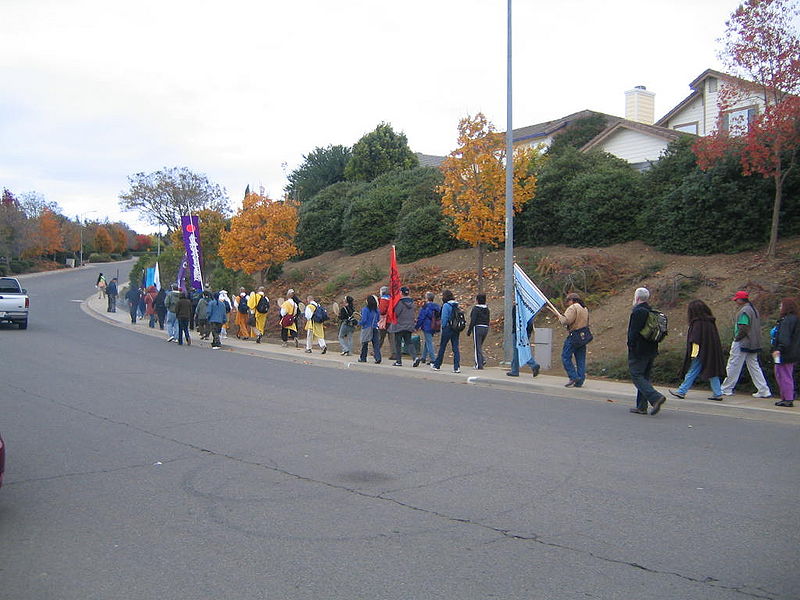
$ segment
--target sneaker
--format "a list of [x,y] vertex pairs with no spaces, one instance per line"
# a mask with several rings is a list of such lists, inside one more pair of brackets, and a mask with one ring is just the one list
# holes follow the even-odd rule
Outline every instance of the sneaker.
[[777,402],[774,403],[775,406],[784,407],[793,407],[793,401],[782,401],[784,400]]
[[768,398],[772,397],[772,393],[762,394],[760,392],[756,392],[751,395],[755,398]]
[[395,361],[393,364],[393,366],[402,366],[402,363],[398,361]]
[[431,364],[431,369],[437,371],[441,370],[439,369],[441,368],[434,365],[436,364]]
[[635,408],[630,408],[629,411],[631,413],[643,415],[647,415],[647,411],[643,409]]
[[508,376],[515,377],[519,377],[519,375],[518,373],[514,373],[510,371],[505,374]]
[[357,362],[362,363],[366,363],[367,361],[368,360],[364,359],[363,360],[359,358]]
[[453,372],[456,373],[461,373],[461,372],[460,368],[455,368]]
[[418,358],[416,359],[415,359],[412,365],[412,367],[418,367],[422,359]]
[[380,360],[375,360],[375,364],[381,364],[382,361]]
[[219,350],[220,348],[220,346],[212,346],[211,349],[214,350]]
[[721,401],[723,400],[723,396],[719,395],[721,396],[713,396],[706,398],[709,400],[717,401]]
[[673,396],[677,398],[684,399],[685,399],[685,395],[679,392],[669,389],[668,392]]
[[532,370],[532,375],[534,378],[538,376],[540,372],[541,368],[540,365],[536,365]]
[[257,344],[259,344],[261,343],[262,335],[260,334],[256,336],[256,340],[255,340]]
[[568,388],[570,387],[574,387],[576,385],[576,381],[571,379],[563,386]]
[[326,346],[322,348],[321,354],[325,355],[327,351],[327,347]]
[[650,412],[650,415],[653,416],[659,413],[663,404],[665,403],[666,399],[663,395],[655,401]]
[[305,353],[312,353],[312,350],[311,349],[307,349],[306,348]]
[[172,336],[171,336],[166,339],[166,342],[171,342],[175,340],[176,339]]

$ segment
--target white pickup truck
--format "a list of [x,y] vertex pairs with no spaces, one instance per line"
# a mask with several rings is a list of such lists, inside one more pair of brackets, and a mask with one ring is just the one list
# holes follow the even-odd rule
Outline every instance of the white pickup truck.
[[20,329],[26,329],[28,324],[29,300],[26,290],[21,287],[17,279],[13,278],[2,277],[0,280],[0,322],[5,322],[16,323]]

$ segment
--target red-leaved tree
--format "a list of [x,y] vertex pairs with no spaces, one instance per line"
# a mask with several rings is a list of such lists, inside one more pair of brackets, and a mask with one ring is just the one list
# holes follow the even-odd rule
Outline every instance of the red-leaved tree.
[[[724,155],[735,150],[741,158],[742,170],[745,175],[757,174],[773,179],[775,191],[768,249],[768,256],[774,257],[777,244],[783,186],[788,174],[797,164],[800,144],[800,40],[792,22],[800,14],[796,0],[745,0],[726,22],[726,31],[721,58],[732,77],[723,79],[719,94],[720,113],[716,133],[698,140],[694,147],[700,168],[705,170],[715,165]],[[747,122],[734,123],[722,120],[749,98],[757,98],[764,107]]]

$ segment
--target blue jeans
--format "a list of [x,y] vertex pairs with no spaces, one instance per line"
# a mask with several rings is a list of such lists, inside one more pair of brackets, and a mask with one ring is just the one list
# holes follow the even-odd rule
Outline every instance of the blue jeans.
[[433,365],[436,368],[440,368],[442,364],[448,343],[452,345],[454,370],[460,369],[459,332],[452,329],[448,326],[443,326],[441,332],[441,339],[438,353]]
[[178,329],[177,318],[175,313],[167,310],[166,321],[167,332],[169,336],[177,339],[178,333]]
[[[585,382],[586,368],[586,345],[575,348],[568,336],[564,341],[561,358],[562,358],[562,363],[566,373],[570,380],[575,381],[577,386],[581,386]],[[573,366],[573,355],[575,360]]]
[[[690,367],[686,374],[683,382],[678,389],[678,393],[685,395],[691,387],[696,379],[702,371],[702,365],[699,358],[693,358],[690,363]],[[719,377],[716,376],[709,379],[713,395],[718,396],[722,395],[721,385]]]
[[433,344],[433,333],[423,331],[424,337],[424,346],[423,346],[421,359],[422,361],[429,360],[434,360],[436,355]]
[[190,344],[189,329],[189,319],[179,319],[178,322],[179,333],[178,334],[178,341],[179,345],[183,345],[183,341],[184,335],[188,344]]
[[[382,359],[381,355],[380,332],[377,328],[373,328],[371,340],[373,347],[373,353],[376,363],[380,363]],[[366,362],[368,353],[369,341],[365,342],[362,342],[361,348],[360,359],[361,362]]]
[[655,358],[655,356],[634,357],[629,354],[628,359],[629,370],[632,381],[637,390],[636,405],[639,410],[647,410],[648,403],[652,405],[663,396],[653,387],[650,381],[650,375]]
[[[514,337],[513,342],[513,346],[514,348],[510,374],[514,375],[518,375],[520,367],[519,354],[516,343],[516,339]],[[526,364],[531,367],[532,372],[535,368],[540,366],[536,361],[534,355],[533,348],[531,345],[531,358]]]

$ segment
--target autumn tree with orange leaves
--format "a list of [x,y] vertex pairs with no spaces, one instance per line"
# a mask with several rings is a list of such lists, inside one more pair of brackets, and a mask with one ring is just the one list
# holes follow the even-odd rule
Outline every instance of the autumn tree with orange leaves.
[[[800,41],[795,23],[800,11],[795,0],[746,0],[734,12],[726,23],[725,46],[720,56],[730,74],[735,75],[724,80],[719,93],[720,117],[715,134],[699,139],[694,148],[700,169],[708,170],[731,152],[737,152],[741,158],[742,172],[746,175],[757,174],[774,181],[774,200],[767,255],[774,258],[776,251],[784,183],[789,173],[797,166],[800,149]],[[726,119],[738,107],[752,103],[756,97],[764,107],[750,122],[730,123]]]
[[249,193],[244,199],[243,206],[232,219],[230,231],[222,231],[219,253],[226,267],[243,271],[249,274],[259,273],[263,285],[270,267],[284,262],[298,253],[294,240],[298,221],[297,204],[292,201],[274,201],[262,194]]
[[[453,220],[455,228],[455,237],[477,248],[478,291],[483,293],[483,263],[486,248],[496,246],[505,239],[505,147],[503,134],[496,132],[493,126],[481,112],[472,117],[468,116],[459,122],[458,148],[447,156],[440,167],[444,175],[444,183],[439,189],[442,194],[442,213]],[[535,194],[536,180],[529,170],[536,151],[530,149],[519,149],[513,153],[513,196],[514,212],[518,213]]]
[[110,254],[114,248],[114,240],[106,227],[102,226],[98,226],[95,231],[94,240],[94,247],[96,252]]
[[48,209],[44,209],[38,217],[38,238],[36,244],[36,249],[41,255],[52,254],[55,262],[55,254],[64,249],[64,239],[61,230],[61,226],[58,219],[54,213]]

